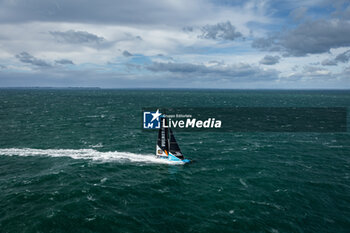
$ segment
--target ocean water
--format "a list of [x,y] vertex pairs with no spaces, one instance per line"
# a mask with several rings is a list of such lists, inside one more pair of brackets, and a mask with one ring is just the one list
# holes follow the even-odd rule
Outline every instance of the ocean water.
[[0,232],[201,232],[333,232],[340,233],[350,231],[350,133],[346,133],[238,132],[175,131],[176,137],[185,156],[194,160],[193,164],[183,165],[168,163],[153,157],[157,135],[156,131],[145,131],[140,128],[142,107],[155,106],[184,107],[350,107],[350,91],[271,91],[183,90],[33,90],[0,89]]

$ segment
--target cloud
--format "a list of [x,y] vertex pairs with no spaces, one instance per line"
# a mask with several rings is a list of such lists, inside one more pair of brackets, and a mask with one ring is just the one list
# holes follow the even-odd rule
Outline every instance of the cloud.
[[104,38],[88,32],[84,31],[79,31],[69,30],[64,32],[58,31],[51,31],[50,34],[55,37],[55,39],[59,42],[75,44],[87,43],[93,43],[98,44],[105,41],[105,39]]
[[284,56],[305,56],[309,54],[319,54],[327,52],[330,52],[330,49],[350,46],[350,22],[345,20],[333,19],[328,20],[320,19],[319,20],[309,21],[301,23],[294,29],[285,32],[278,35],[255,39],[252,43],[252,47],[265,51],[277,51],[284,52]]
[[273,40],[270,38],[256,38],[252,43],[252,47],[255,48],[263,49],[270,48],[273,44]]
[[173,57],[167,55],[161,54],[157,54],[157,55],[152,57],[152,61],[175,61]]
[[263,51],[276,51],[274,52],[280,51],[282,50],[281,46],[278,41],[278,37],[276,36],[272,37],[271,35],[270,37],[264,38],[258,38],[254,39],[252,43],[252,47],[255,48],[259,49]]
[[307,10],[307,7],[299,7],[297,8],[292,11],[291,11],[290,15],[293,19],[297,21],[298,20],[300,20],[304,18],[306,14]]
[[[330,82],[334,81],[336,76],[330,71],[324,68],[319,67],[315,66],[306,65],[302,67],[302,69],[298,72],[293,72],[292,74],[282,78],[281,79],[289,80],[293,80],[297,82],[302,81],[306,83],[311,84],[309,83],[314,83],[313,85],[314,87],[320,85],[318,84],[324,83],[320,86],[326,85],[326,86],[323,87],[327,87],[327,83],[328,81],[328,85],[330,85],[329,81]],[[328,86],[329,89],[330,87],[331,86]]]
[[332,4],[335,9],[336,7],[336,9],[333,13],[332,11],[332,15],[338,17],[338,18],[347,19],[347,20],[350,19],[350,6],[349,1],[343,0],[339,0],[337,1],[331,1]]
[[30,54],[26,52],[21,52],[21,53],[16,55],[15,57],[20,61],[24,63],[30,64],[35,66],[39,68],[52,68],[56,67],[57,63],[59,65],[74,65],[74,64],[71,60],[65,59],[55,60],[55,64],[53,65],[46,61],[42,59],[39,59]]
[[333,59],[326,59],[320,63],[324,66],[334,66],[338,64],[339,62],[342,63],[347,63],[350,59],[350,50],[348,50],[344,52],[340,54],[339,54]]
[[342,16],[343,17],[346,19],[350,19],[350,5],[348,5]]
[[154,62],[150,65],[146,66],[147,69],[154,72],[166,72],[178,75],[187,78],[192,77],[201,78],[228,79],[235,81],[245,81],[272,80],[277,79],[278,75],[278,71],[271,69],[262,69],[258,67],[247,64],[240,63],[238,64],[226,65],[206,66],[202,64],[182,63],[178,63],[170,62],[166,63],[160,62]]
[[176,73],[187,73],[202,72],[205,70],[207,70],[207,67],[203,65],[199,65],[188,63],[176,63],[170,62],[166,63],[158,62],[153,62],[152,64],[147,67],[147,69],[148,69],[155,72],[167,72],[165,71]]
[[327,20],[321,19],[314,21],[308,22],[301,24],[295,29],[288,32],[281,38],[280,43],[286,50],[290,55],[299,56],[304,56],[308,54],[316,54],[320,53],[329,52],[331,48],[337,48],[341,47],[350,46],[350,24],[348,21],[338,20]]
[[194,27],[192,26],[186,26],[181,29],[185,32],[193,32],[194,31]]
[[347,50],[347,51],[336,56],[335,61],[345,63],[349,61],[350,59],[350,50]]
[[73,61],[66,59],[63,59],[59,60],[55,60],[56,65],[57,64],[66,65],[74,65]]
[[337,64],[338,63],[334,60],[326,59],[324,60],[320,63],[324,66],[336,66]]
[[226,64],[222,61],[221,61],[212,60],[208,62],[208,64],[213,65],[222,65]]
[[[0,1],[0,22],[6,23],[21,22],[56,22],[75,23],[79,22],[96,24],[137,25],[165,25],[178,26],[182,27],[190,22],[208,22],[209,17],[212,21],[215,18],[222,19],[223,18],[233,20],[237,14],[246,16],[238,20],[249,20],[259,15],[253,9],[238,5],[234,6],[221,6],[209,1],[203,0],[193,0],[189,1],[185,0],[165,0],[161,1],[145,0],[131,0],[127,1],[119,0],[81,1],[82,0],[73,1],[69,0],[51,1],[23,0],[17,0],[15,1]],[[235,14],[231,13],[235,10]]]
[[124,55],[122,56],[129,57],[133,56],[133,54],[132,54],[126,50],[124,50],[122,54]]
[[34,65],[38,67],[46,68],[51,67],[52,67],[51,64],[50,64],[45,61],[41,59],[36,58],[28,53],[26,52],[21,52],[21,53],[16,55],[15,57],[21,61],[21,62]]
[[[107,0],[82,2],[65,0],[55,1],[20,0],[10,1],[0,1],[0,64],[4,64],[7,68],[0,71],[4,78],[12,73],[12,78],[22,73],[31,74],[35,85],[41,82],[36,74],[41,73],[42,80],[49,86],[59,80],[59,85],[64,85],[63,76],[67,84],[85,85],[88,78],[91,84],[112,87],[120,87],[121,77],[125,77],[127,86],[157,85],[175,82],[181,87],[185,84],[189,87],[241,87],[247,83],[245,87],[252,88],[270,87],[271,84],[279,85],[284,77],[289,77],[298,74],[301,79],[310,77],[316,80],[313,84],[317,86],[320,79],[315,77],[331,77],[335,84],[339,78],[324,69],[302,68],[307,64],[314,67],[328,68],[332,72],[337,72],[349,64],[347,54],[341,56],[337,54],[350,48],[345,48],[349,43],[349,5],[334,9],[331,0],[314,0],[287,2],[249,0],[245,1],[167,0],[157,2],[150,0]],[[294,83],[291,88],[304,87],[304,82]],[[254,85],[251,80],[259,80],[259,85]],[[337,65],[340,67],[327,67],[322,65]],[[263,52],[257,50],[280,52],[276,53]],[[282,58],[284,56],[304,56]],[[28,81],[23,74],[23,82]],[[82,78],[76,79],[79,74]],[[52,67],[46,69],[39,67]],[[237,81],[243,81],[236,85]]]
[[278,63],[280,59],[280,58],[281,57],[277,56],[266,55],[260,62],[260,64],[269,65],[273,65]]
[[219,23],[218,23],[214,25],[206,25],[201,28],[202,34],[199,36],[200,38],[218,40],[234,40],[237,38],[242,37],[242,35],[240,32],[236,31],[236,28],[232,25],[230,21]]
[[332,73],[328,70],[323,68],[312,66],[304,66],[303,69],[303,75],[306,76],[328,76]]
[[344,67],[343,74],[345,74],[348,80],[350,79],[350,66],[345,68]]

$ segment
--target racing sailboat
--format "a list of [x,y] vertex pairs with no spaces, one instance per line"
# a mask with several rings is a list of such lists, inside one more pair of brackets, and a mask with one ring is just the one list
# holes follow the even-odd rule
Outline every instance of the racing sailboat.
[[164,119],[166,122],[167,118],[161,117],[160,122],[160,128],[158,134],[158,138],[156,148],[156,156],[160,158],[170,160],[168,161],[172,161],[186,163],[192,162],[189,160],[184,158],[179,146],[171,129],[172,128],[165,128],[163,124]]

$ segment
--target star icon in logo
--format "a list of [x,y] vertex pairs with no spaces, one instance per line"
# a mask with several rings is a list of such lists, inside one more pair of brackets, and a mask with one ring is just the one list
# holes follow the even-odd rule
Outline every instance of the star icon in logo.
[[156,112],[151,114],[153,117],[151,121],[152,123],[156,118],[159,122],[159,116],[163,115],[160,113],[159,114],[159,110],[158,108]]

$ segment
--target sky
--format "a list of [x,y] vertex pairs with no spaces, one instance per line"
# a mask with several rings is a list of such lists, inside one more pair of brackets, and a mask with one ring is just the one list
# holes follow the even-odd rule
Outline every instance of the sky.
[[113,88],[213,88],[248,89],[350,89],[350,2],[345,0],[211,0],[164,0],[160,1],[148,0],[89,0],[0,0],[0,87],[90,87]]

